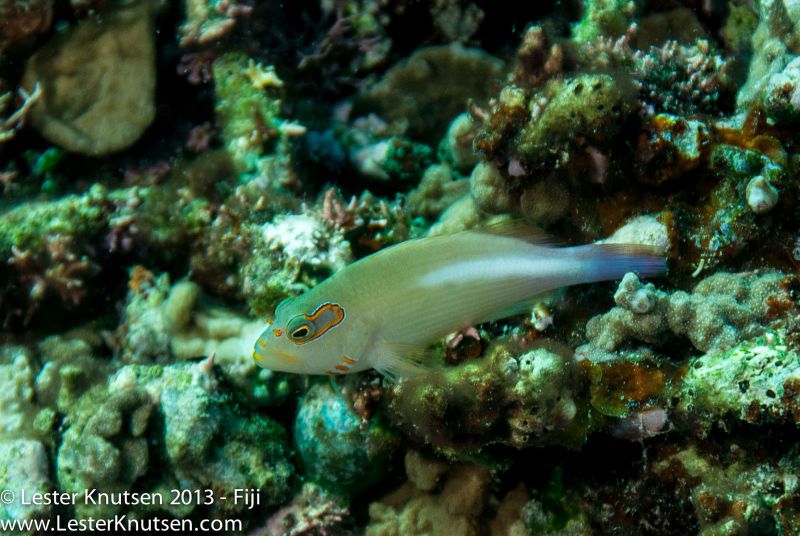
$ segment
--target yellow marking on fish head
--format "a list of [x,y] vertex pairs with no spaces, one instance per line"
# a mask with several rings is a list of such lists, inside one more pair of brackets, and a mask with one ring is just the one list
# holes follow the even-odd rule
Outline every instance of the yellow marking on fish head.
[[304,374],[322,374],[328,372],[335,374],[347,373],[356,363],[342,352],[348,352],[346,343],[340,350],[337,346],[348,340],[344,330],[337,332],[337,336],[326,338],[324,343],[313,344],[343,324],[346,318],[345,309],[341,304],[328,301],[312,301],[301,297],[283,302],[276,311],[274,322],[266,325],[261,335],[254,345],[254,358],[259,366],[271,370]]
[[284,351],[289,348],[282,348],[286,343],[281,344],[282,338],[284,331],[280,329],[271,329],[273,321],[267,321],[266,328],[255,342],[253,356],[254,361],[260,366],[268,369],[277,370],[288,372],[303,372],[302,367],[297,364],[299,360],[298,356],[294,355],[290,352]]
[[293,362],[298,360],[297,356],[282,352],[273,352],[273,355],[282,359]]

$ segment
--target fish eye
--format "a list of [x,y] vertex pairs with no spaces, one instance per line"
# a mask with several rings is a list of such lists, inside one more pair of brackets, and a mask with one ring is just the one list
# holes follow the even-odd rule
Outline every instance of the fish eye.
[[288,335],[291,340],[297,342],[302,342],[313,336],[315,330],[314,325],[307,320],[304,315],[299,315],[290,321],[287,330]]
[[299,339],[305,338],[310,332],[310,331],[307,326],[302,326],[294,330],[291,335],[292,338]]

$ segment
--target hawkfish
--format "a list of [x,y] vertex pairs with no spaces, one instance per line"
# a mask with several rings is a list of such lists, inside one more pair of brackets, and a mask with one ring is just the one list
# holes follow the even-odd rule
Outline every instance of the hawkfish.
[[276,308],[273,318],[255,343],[253,358],[262,368],[290,373],[340,375],[374,369],[391,378],[413,375],[422,369],[421,363],[428,347],[440,338],[470,326],[524,312],[540,301],[545,293],[567,286],[618,279],[630,271],[644,277],[659,275],[666,269],[666,260],[658,249],[632,244],[593,244],[569,247],[555,247],[540,236],[510,228],[488,228],[411,240],[386,248],[348,265],[305,293],[283,301]]

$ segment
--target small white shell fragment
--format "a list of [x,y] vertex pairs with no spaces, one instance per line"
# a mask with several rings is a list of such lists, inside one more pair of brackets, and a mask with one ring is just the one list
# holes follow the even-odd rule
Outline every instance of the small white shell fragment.
[[746,199],[749,206],[752,211],[757,214],[763,214],[769,212],[777,204],[779,196],[778,190],[763,176],[759,175],[751,179],[747,185],[746,190]]

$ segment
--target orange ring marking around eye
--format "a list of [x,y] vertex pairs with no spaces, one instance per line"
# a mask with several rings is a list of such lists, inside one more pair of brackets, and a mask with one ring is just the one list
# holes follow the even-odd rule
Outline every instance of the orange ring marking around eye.
[[313,323],[323,312],[332,311],[334,314],[333,319],[316,332],[312,337],[302,341],[292,341],[296,344],[301,345],[312,341],[324,335],[326,332],[342,323],[345,318],[345,311],[339,304],[328,302],[321,305],[310,315],[304,314],[304,316],[308,321]]

